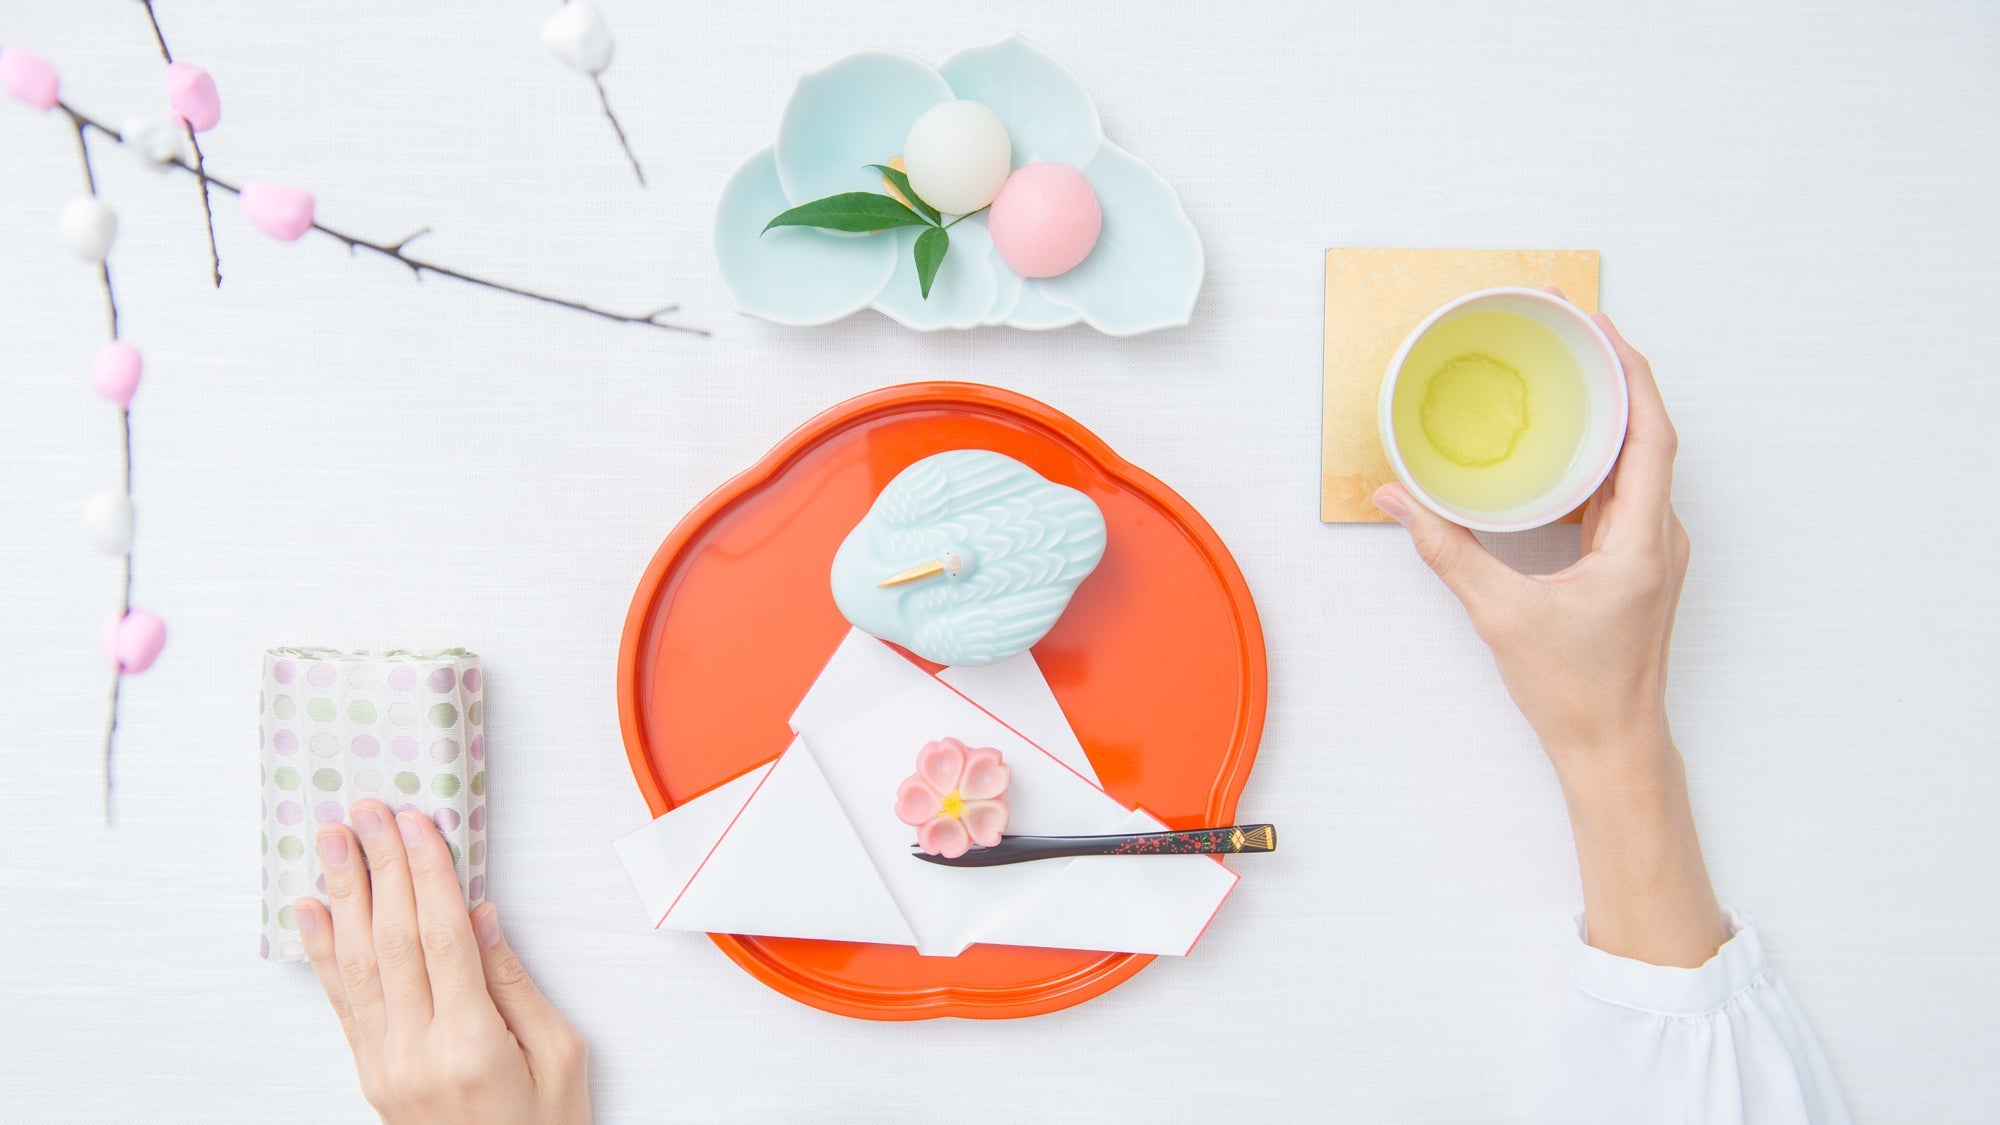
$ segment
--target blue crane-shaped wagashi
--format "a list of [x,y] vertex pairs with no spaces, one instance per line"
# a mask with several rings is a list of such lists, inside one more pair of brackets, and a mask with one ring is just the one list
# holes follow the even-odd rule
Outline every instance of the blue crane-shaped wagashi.
[[1014,459],[988,450],[962,449],[934,455],[913,463],[893,479],[835,553],[831,585],[838,608],[853,626],[938,664],[968,666],[995,663],[1033,646],[1054,626],[1078,586],[1098,564],[1106,547],[1106,526],[1099,507],[1081,492],[1049,481]]

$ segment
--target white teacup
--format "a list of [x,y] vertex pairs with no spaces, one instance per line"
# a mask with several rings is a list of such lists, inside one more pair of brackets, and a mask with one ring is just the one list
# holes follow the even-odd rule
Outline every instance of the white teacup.
[[[1580,309],[1563,298],[1532,288],[1504,287],[1477,291],[1453,300],[1426,317],[1406,338],[1387,367],[1379,399],[1378,425],[1383,448],[1399,480],[1418,502],[1446,519],[1477,531],[1519,531],[1552,523],[1584,503],[1607,477],[1622,447],[1628,416],[1628,390],[1621,364],[1607,335]],[[1575,454],[1565,470],[1546,488],[1528,500],[1496,510],[1464,508],[1441,500],[1413,476],[1398,445],[1393,416],[1396,388],[1412,351],[1429,333],[1461,316],[1482,312],[1506,312],[1529,318],[1553,332],[1576,361],[1582,380],[1584,398],[1582,435]]]

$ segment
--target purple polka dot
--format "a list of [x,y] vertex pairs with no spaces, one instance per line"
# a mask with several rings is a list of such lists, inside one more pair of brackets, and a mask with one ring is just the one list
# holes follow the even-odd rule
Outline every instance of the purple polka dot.
[[269,814],[268,799],[260,797],[260,818],[268,818]]
[[295,734],[288,730],[279,730],[273,735],[272,742],[273,748],[277,753],[288,756],[296,753],[298,746]]
[[315,687],[324,689],[332,686],[336,678],[336,672],[330,663],[319,662],[312,665],[307,674],[308,682]]
[[475,760],[483,760],[483,736],[479,734],[473,734],[469,741],[469,750],[471,757]]
[[457,683],[457,676],[454,670],[448,667],[442,667],[433,671],[428,678],[428,685],[432,691],[441,694],[451,691]]
[[388,675],[387,680],[390,687],[394,690],[400,692],[410,691],[415,685],[417,676],[414,668],[405,665],[394,668]]
[[338,801],[329,800],[321,802],[316,808],[315,813],[317,821],[322,824],[336,823],[342,820],[345,811]]
[[460,824],[460,815],[453,809],[444,809],[437,812],[433,818],[441,833],[449,833],[455,830]]
[[378,740],[370,734],[363,733],[355,736],[351,743],[352,752],[357,756],[363,758],[374,758],[380,753],[380,745]]
[[294,825],[299,823],[303,816],[303,810],[298,803],[288,800],[280,802],[276,809],[276,818],[282,825]]
[[404,761],[412,761],[418,756],[418,746],[415,739],[406,735],[395,737],[391,744],[391,750],[395,757]]
[[268,935],[260,935],[259,942],[260,956],[265,959],[270,959],[270,947]]
[[470,815],[470,826],[475,831],[482,831],[485,826],[485,813],[483,804],[474,807]]
[[324,875],[323,874],[315,878],[315,886],[318,892],[323,895],[327,893],[327,889]]
[[273,667],[273,679],[280,684],[289,684],[294,681],[296,674],[296,665],[294,661],[287,659],[277,661]]
[[462,681],[465,688],[468,692],[477,693],[480,689],[481,674],[479,668],[468,668],[463,674]]
[[485,880],[483,875],[475,875],[470,881],[468,891],[471,898],[475,900],[480,900],[484,899]]
[[408,802],[403,802],[396,807],[395,811],[399,814],[403,812],[417,810],[418,806],[414,803]]
[[269,873],[268,869],[260,869],[260,884],[263,889],[268,889],[269,885]]

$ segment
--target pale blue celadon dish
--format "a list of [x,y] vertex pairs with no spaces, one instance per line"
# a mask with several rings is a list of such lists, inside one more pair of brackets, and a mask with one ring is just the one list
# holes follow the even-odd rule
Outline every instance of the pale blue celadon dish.
[[[774,145],[751,155],[726,182],[717,210],[713,238],[723,281],[739,311],[788,326],[821,326],[871,306],[909,328],[923,330],[1003,325],[1026,329],[1056,328],[1080,322],[1116,337],[1187,325],[1205,273],[1202,244],[1171,186],[1142,161],[1105,140],[1094,105],[1079,81],[1052,56],[1018,36],[955,53],[937,68],[906,54],[877,51],[852,54],[801,78],[785,109]],[[979,101],[994,111],[1009,130],[1014,164],[1061,162],[1080,168],[1097,195],[1104,217],[1098,243],[1082,264],[1057,278],[1024,279],[1006,267],[993,247],[981,213],[950,229],[951,246],[928,299],[921,297],[911,252],[917,228],[856,235],[792,226],[761,232],[770,219],[793,206],[839,192],[883,190],[881,178],[866,167],[898,156],[910,127],[929,107],[956,98]]]
[[[836,605],[853,626],[941,665],[972,666],[991,664],[1029,649],[1053,628],[1080,583],[1095,569],[1107,545],[1106,523],[1098,506],[1081,492],[1049,481],[1015,459],[988,450],[959,449],[923,458],[896,475],[837,550],[830,575]],[[883,582],[924,568],[935,573],[884,589]]]

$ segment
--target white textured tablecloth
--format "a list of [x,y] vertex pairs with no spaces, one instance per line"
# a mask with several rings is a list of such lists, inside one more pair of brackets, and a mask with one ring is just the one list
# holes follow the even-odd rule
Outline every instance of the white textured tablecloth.
[[[138,601],[169,621],[167,652],[126,690],[120,827],[96,821],[104,672],[96,638],[118,576],[74,528],[82,499],[116,480],[116,419],[83,385],[104,324],[96,277],[61,248],[54,216],[82,182],[64,125],[0,104],[0,784],[0,1116],[12,1120],[352,1121],[365,1117],[338,1032],[308,974],[256,958],[254,690],[262,648],[303,636],[353,646],[462,644],[482,654],[494,691],[491,891],[539,982],[590,1036],[601,1120],[887,1121],[948,1105],[961,1122],[1522,1119],[1562,990],[1565,931],[1579,891],[1554,783],[1459,611],[1393,529],[1316,523],[1321,252],[1328,245],[1584,246],[1604,251],[1603,304],[1657,367],[1683,438],[1678,501],[1695,543],[1671,694],[1711,864],[1725,900],[1757,915],[1774,962],[1817,1025],[1860,1120],[1992,1121],[1999,1103],[2000,841],[1993,461],[2000,15],[1990,4],[1581,5],[603,3],[619,39],[606,85],[654,185],[638,191],[584,80],[558,66],[536,39],[551,2],[210,5],[159,0],[171,44],[218,75],[224,123],[203,141],[215,172],[311,186],[324,220],[391,240],[428,223],[437,260],[638,311],[680,298],[712,342],[601,323],[349,256],[326,238],[274,244],[218,199],[225,288],[210,290],[194,186],[106,150],[98,172],[123,225],[113,264],[128,335],[147,355],[135,416]],[[657,542],[692,503],[812,413],[852,393],[917,377],[975,378],[1022,390],[1072,414],[1198,505],[1236,551],[1262,608],[1271,658],[1270,724],[1242,811],[1284,826],[1285,851],[1240,865],[1248,876],[1192,959],[1160,962],[1098,1002],[1031,1022],[871,1025],[816,1013],[755,984],[700,937],[647,932],[608,844],[646,816],[619,746],[612,660],[632,586]],[[1173,181],[1206,241],[1210,274],[1192,329],[1121,341],[1082,330],[913,335],[872,314],[811,332],[734,317],[708,259],[707,216],[726,172],[766,142],[796,74],[859,47],[895,46],[932,59],[1017,29],[1066,60],[1095,94],[1108,134]],[[0,12],[0,37],[52,58],[76,104],[112,122],[160,105],[161,65],[139,4],[16,0]],[[1575,547],[1556,530],[1506,548],[1544,566]],[[960,1085],[972,1058],[998,1064],[991,1089]]]

